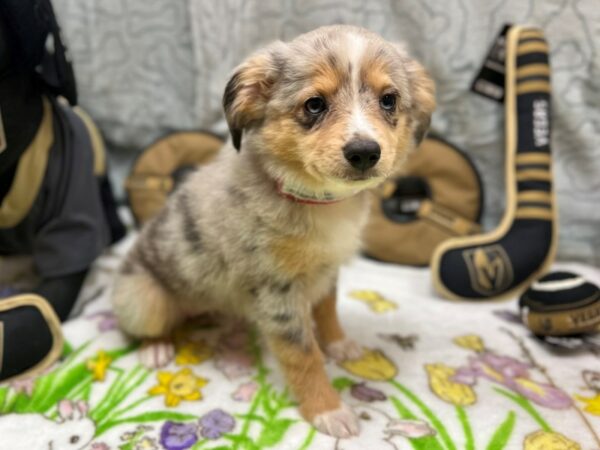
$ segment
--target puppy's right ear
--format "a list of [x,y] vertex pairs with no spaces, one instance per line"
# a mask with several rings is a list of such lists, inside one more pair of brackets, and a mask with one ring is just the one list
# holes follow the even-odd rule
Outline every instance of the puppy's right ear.
[[223,106],[234,146],[238,151],[240,150],[243,130],[253,123],[260,121],[264,118],[266,105],[271,95],[272,89],[282,68],[280,52],[285,45],[281,42],[275,42],[265,49],[254,54],[234,70],[233,74],[226,86],[223,98]]

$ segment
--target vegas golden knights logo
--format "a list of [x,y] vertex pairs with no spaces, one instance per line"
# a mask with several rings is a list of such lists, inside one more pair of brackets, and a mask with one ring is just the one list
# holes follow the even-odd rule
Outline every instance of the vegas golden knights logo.
[[474,248],[463,251],[463,256],[468,268],[471,281],[471,287],[477,292],[486,296],[490,296],[506,290],[513,283],[513,272],[511,263],[504,249],[498,245],[487,246]]

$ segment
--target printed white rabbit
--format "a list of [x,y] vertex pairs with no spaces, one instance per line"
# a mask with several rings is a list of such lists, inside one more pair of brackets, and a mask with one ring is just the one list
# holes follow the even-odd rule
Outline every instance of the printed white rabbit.
[[88,405],[82,401],[75,403],[68,400],[62,400],[58,405],[60,421],[54,421],[40,414],[9,414],[0,416],[0,450],[80,450],[86,447],[93,439],[96,427],[93,421],[87,417]]

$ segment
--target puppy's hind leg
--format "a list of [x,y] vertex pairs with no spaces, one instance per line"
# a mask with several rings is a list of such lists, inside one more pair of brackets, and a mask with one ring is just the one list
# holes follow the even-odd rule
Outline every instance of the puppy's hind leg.
[[174,357],[174,348],[170,335],[176,326],[182,322],[183,316],[172,296],[152,275],[142,269],[130,273],[122,273],[117,279],[112,298],[114,311],[121,327],[125,332],[133,337],[143,340],[139,353],[140,362],[148,368],[158,368],[167,365]]

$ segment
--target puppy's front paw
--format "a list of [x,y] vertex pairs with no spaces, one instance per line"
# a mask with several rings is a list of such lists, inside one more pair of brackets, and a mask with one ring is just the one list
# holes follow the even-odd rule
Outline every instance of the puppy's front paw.
[[342,362],[348,360],[352,360],[360,358],[363,354],[363,348],[357,343],[353,340],[346,338],[333,342],[327,345],[325,349],[326,354],[337,362]]
[[174,345],[171,342],[162,340],[150,340],[143,342],[139,350],[139,359],[141,364],[150,369],[156,369],[161,368],[169,364],[174,359],[175,351]]
[[312,423],[318,431],[332,436],[338,438],[347,438],[359,435],[359,424],[358,419],[353,410],[342,402],[339,408],[316,415],[312,421]]

